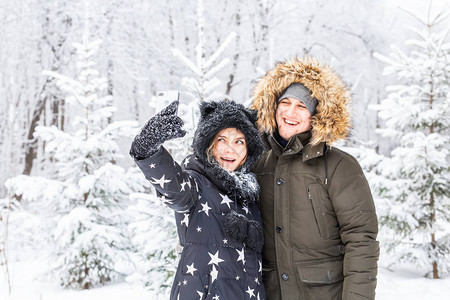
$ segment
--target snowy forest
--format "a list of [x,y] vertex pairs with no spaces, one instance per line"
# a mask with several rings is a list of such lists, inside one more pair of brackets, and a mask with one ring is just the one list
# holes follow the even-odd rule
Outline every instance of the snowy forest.
[[445,299],[450,295],[450,56],[450,2],[446,0],[297,0],[251,0],[247,1],[213,0],[142,0],[16,1],[0,0],[0,150],[0,299],[167,299],[177,264],[178,244],[174,213],[162,203],[128,154],[131,142],[141,127],[156,112],[159,91],[175,90],[180,92],[179,116],[185,121],[186,136],[164,145],[179,162],[189,153],[198,117],[198,104],[203,101],[229,98],[248,106],[257,80],[277,62],[297,56],[311,56],[332,66],[350,87],[352,94],[352,132],[348,139],[336,146],[354,155],[363,168],[372,190],[379,221],[380,258],[377,299]]

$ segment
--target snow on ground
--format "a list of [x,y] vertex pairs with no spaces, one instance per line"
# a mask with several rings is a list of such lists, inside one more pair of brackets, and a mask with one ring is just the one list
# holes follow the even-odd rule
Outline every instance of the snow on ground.
[[[8,296],[4,272],[0,273],[0,300],[121,300],[125,299],[142,300],[165,300],[165,298],[156,296],[145,288],[137,284],[127,283],[114,284],[107,286],[90,290],[78,291],[61,289],[57,283],[50,283],[41,281],[35,279],[38,274],[46,269],[44,261],[34,260],[14,263],[10,263],[10,271],[13,285],[11,295]],[[424,278],[421,272],[407,267],[399,268],[392,272],[388,270],[384,267],[380,267],[378,279],[377,296],[377,300],[396,300],[400,299],[409,300],[446,300],[450,299],[450,276],[444,279],[434,280]]]
[[378,277],[377,295],[376,299],[383,300],[396,300],[400,299],[407,300],[446,300],[450,299],[450,277],[434,280],[425,278],[420,274],[408,269],[400,269],[393,272],[388,270],[384,267],[380,267]]
[[12,284],[12,291],[9,297],[4,272],[0,273],[0,299],[3,300],[121,300],[125,299],[142,300],[159,300],[151,292],[141,285],[128,283],[121,283],[83,291],[63,289],[57,283],[53,283],[43,280],[35,279],[46,270],[46,261],[33,260],[29,261],[23,261],[14,263],[10,263],[10,272]]

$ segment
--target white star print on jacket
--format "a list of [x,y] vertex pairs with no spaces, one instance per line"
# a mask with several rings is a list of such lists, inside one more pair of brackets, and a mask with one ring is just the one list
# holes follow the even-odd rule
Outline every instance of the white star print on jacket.
[[225,235],[223,223],[227,214],[232,210],[260,223],[261,219],[256,202],[247,202],[243,205],[238,204],[232,193],[226,190],[220,189],[213,179],[211,174],[204,174],[206,168],[192,156],[187,157],[181,165],[177,164],[162,146],[155,154],[148,158],[135,161],[148,180],[153,184],[163,203],[175,211],[175,215],[179,238],[183,249],[171,293],[171,300],[181,299],[186,300],[206,300],[257,299],[265,299],[265,292],[262,282],[262,263],[261,253],[249,248],[242,242],[236,242],[230,239]]
[[230,208],[230,203],[234,203],[233,202],[228,196],[220,194],[220,195],[222,198],[221,204],[225,204],[229,207],[227,208]]
[[152,180],[154,181],[150,181],[153,185],[158,184],[162,187],[160,188],[164,188],[164,184],[166,183],[170,183],[172,181],[170,180],[165,180],[165,175],[164,175],[159,179],[158,180],[152,177]]

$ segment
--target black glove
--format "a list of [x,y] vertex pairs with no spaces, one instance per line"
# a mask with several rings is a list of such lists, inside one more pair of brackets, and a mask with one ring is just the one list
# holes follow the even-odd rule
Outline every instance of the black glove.
[[261,252],[264,244],[263,228],[259,223],[254,220],[250,220],[244,215],[240,214],[233,210],[231,210],[225,217],[224,226],[225,232],[225,236],[232,241],[240,243],[244,242],[247,247],[257,252]]
[[176,115],[177,108],[179,104],[179,101],[174,101],[160,112],[151,118],[141,130],[132,143],[130,151],[130,155],[137,160],[142,160],[154,154],[165,141],[177,138],[182,137],[186,134],[186,131],[181,129],[184,123],[181,118]]

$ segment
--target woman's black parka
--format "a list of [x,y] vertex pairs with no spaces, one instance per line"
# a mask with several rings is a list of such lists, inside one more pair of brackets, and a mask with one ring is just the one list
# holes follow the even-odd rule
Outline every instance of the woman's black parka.
[[[262,279],[262,264],[261,253],[263,242],[261,219],[256,202],[259,189],[255,176],[247,170],[260,156],[263,146],[255,126],[256,117],[255,113],[232,101],[219,102],[206,102],[201,105],[201,118],[194,139],[194,154],[187,157],[180,165],[172,159],[171,155],[162,147],[152,156],[136,162],[148,180],[152,183],[161,199],[166,205],[174,210],[180,243],[183,248],[172,288],[170,299],[190,300],[207,299],[217,300],[238,299],[266,299]],[[206,151],[215,135],[223,128],[237,128],[245,134],[248,150],[247,160],[241,168],[231,173],[220,167],[217,163],[208,161]],[[232,216],[237,214],[239,220],[244,221],[238,224],[245,227],[245,236],[236,237],[237,229]]]

